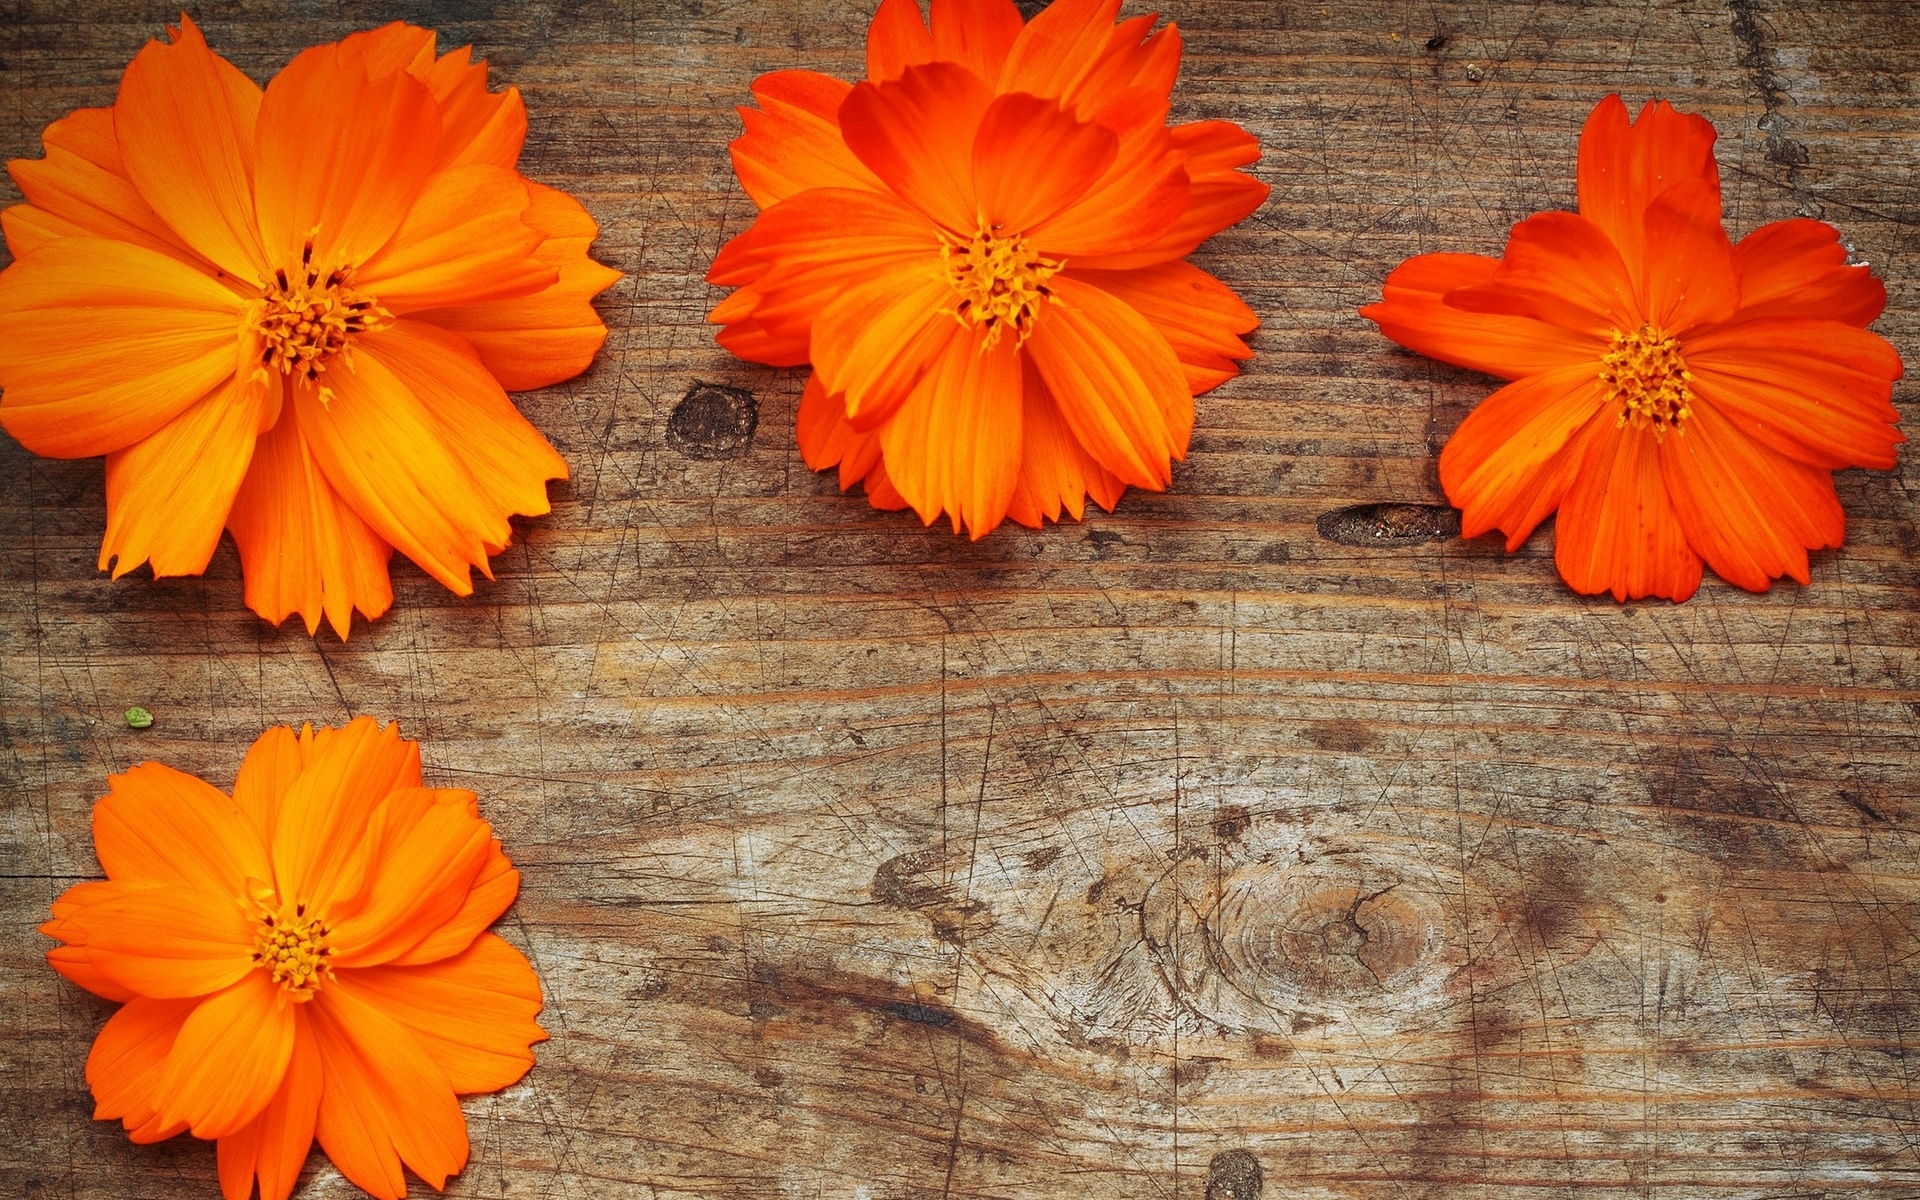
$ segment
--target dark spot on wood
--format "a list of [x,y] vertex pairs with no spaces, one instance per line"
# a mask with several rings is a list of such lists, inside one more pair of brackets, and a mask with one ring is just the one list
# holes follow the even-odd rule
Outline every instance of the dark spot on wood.
[[779,1086],[785,1082],[785,1076],[779,1071],[771,1067],[762,1065],[754,1069],[753,1077],[758,1086],[770,1088]]
[[1122,534],[1111,531],[1094,529],[1086,532],[1084,540],[1090,542],[1098,549],[1103,550],[1114,545],[1126,545],[1126,539]]
[[1025,19],[1031,20],[1047,7],[1050,0],[1015,0],[1016,7]]
[[945,1027],[953,1023],[956,1014],[944,1008],[915,1002],[893,1002],[884,1006],[886,1011],[912,1022],[940,1027]]
[[1846,789],[1840,789],[1837,794],[1840,799],[1863,815],[1871,822],[1877,824],[1886,824],[1889,820],[1884,814],[1856,792]]
[[937,869],[941,860],[937,851],[921,850],[895,856],[882,862],[877,869],[871,884],[872,895],[880,903],[899,908],[912,909],[945,901],[947,891],[938,881],[928,878],[928,872]]
[[1049,845],[1025,852],[1022,856],[1023,861],[1030,870],[1039,871],[1049,866],[1061,857],[1062,849],[1058,846]]
[[1261,1196],[1264,1184],[1263,1173],[1257,1158],[1246,1149],[1233,1149],[1215,1155],[1210,1162],[1205,1200],[1256,1200]]
[[1270,564],[1284,564],[1290,561],[1290,551],[1288,547],[1281,544],[1275,543],[1264,546],[1255,557],[1258,562]]
[[752,394],[744,389],[696,383],[674,409],[667,423],[666,438],[668,445],[688,457],[700,460],[719,460],[737,458],[748,452],[758,422],[758,406]]
[[1437,52],[1446,46],[1448,39],[1445,34],[1435,34],[1425,42],[1425,49],[1430,52]]
[[1342,717],[1313,722],[1305,732],[1306,739],[1320,750],[1341,753],[1364,753],[1378,748],[1382,742],[1380,735],[1363,720]]
[[1380,503],[1352,506],[1323,514],[1316,523],[1318,531],[1323,538],[1345,545],[1371,547],[1398,547],[1457,537],[1460,532],[1460,516],[1457,510],[1443,505],[1392,503]]
[[749,1003],[748,1011],[750,1019],[756,1022],[765,1022],[780,1014],[783,1010],[780,1005],[763,999],[757,999]]
[[1229,805],[1220,809],[1213,818],[1212,829],[1216,838],[1223,842],[1232,842],[1238,840],[1251,825],[1251,813],[1246,807],[1239,805]]

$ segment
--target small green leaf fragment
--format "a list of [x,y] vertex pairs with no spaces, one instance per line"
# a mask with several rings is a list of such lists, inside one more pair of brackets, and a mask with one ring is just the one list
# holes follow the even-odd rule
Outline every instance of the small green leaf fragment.
[[150,727],[154,722],[153,714],[147,709],[139,706],[129,707],[125,714],[125,719],[128,726],[134,729],[144,729]]

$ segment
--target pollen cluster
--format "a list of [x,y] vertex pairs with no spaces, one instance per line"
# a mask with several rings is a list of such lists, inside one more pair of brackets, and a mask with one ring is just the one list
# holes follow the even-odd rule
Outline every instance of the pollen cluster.
[[1009,327],[1022,344],[1029,335],[1042,302],[1052,294],[1046,284],[1065,264],[1036,254],[1019,236],[1001,236],[982,226],[969,243],[943,242],[942,255],[950,282],[958,298],[953,314],[967,327],[985,327],[984,346],[992,347]]
[[1603,357],[1599,377],[1610,391],[1613,400],[1620,405],[1619,426],[1631,422],[1642,428],[1651,427],[1656,439],[1663,439],[1667,432],[1679,429],[1683,419],[1691,415],[1690,373],[1687,369],[1677,341],[1649,323],[1630,333],[1616,330],[1612,349]]
[[270,972],[272,979],[297,1000],[307,1000],[318,988],[323,976],[332,974],[329,959],[332,953],[327,941],[329,929],[321,920],[306,916],[305,905],[298,905],[290,912],[283,910],[263,916],[251,959],[257,967]]
[[262,298],[250,312],[250,325],[262,341],[261,365],[289,376],[303,375],[310,381],[316,381],[334,356],[346,352],[354,335],[384,326],[392,317],[371,298],[359,294],[349,285],[345,270],[334,270],[324,276],[311,266],[312,246],[306,247],[301,268],[290,278],[286,269],[276,270],[275,279],[262,287]]

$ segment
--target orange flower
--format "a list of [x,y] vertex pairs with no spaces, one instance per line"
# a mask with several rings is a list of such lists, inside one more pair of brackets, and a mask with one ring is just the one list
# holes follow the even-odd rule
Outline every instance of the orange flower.
[[508,515],[547,513],[545,480],[567,476],[564,461],[515,409],[502,388],[540,388],[582,371],[606,336],[589,300],[619,277],[586,256],[598,226],[575,200],[515,173],[527,120],[518,92],[488,93],[485,63],[469,63],[466,49],[435,58],[432,32],[398,24],[302,52],[263,91],[212,51],[185,16],[170,45],[151,41],[128,66],[112,109],[81,109],[45,130],[46,158],[8,164],[27,202],[0,214],[14,262],[0,278],[0,425],[34,453],[69,458],[106,454],[108,522],[99,562],[117,577],[148,561],[157,577],[202,572],[226,526],[240,549],[249,606],[275,624],[298,611],[314,633],[323,614],[344,639],[354,609],[375,618],[392,603],[386,562],[395,546],[459,595],[512,537]]
[[1556,559],[1562,577],[1579,593],[1686,600],[1701,582],[1702,560],[1729,583],[1758,592],[1783,574],[1808,582],[1807,550],[1842,545],[1845,524],[1830,472],[1851,465],[1890,469],[1901,437],[1889,396],[1903,369],[1895,349],[1865,328],[1885,306],[1885,290],[1864,266],[1851,266],[1832,226],[1803,218],[1769,224],[1732,245],[1724,231],[1712,125],[1657,101],[1632,122],[1618,95],[1599,103],[1582,132],[1578,164],[1579,213],[1542,213],[1515,225],[1503,259],[1437,253],[1411,258],[1387,277],[1383,302],[1360,309],[1391,338],[1423,354],[1514,381],[1478,406],[1440,456],[1441,480],[1469,538],[1498,527],[1514,551],[1557,508]]
[[747,132],[731,146],[738,177],[763,213],[717,257],[708,279],[739,288],[712,312],[721,343],[741,357],[777,366],[814,366],[797,419],[799,445],[811,469],[839,465],[842,488],[861,480],[876,508],[913,507],[929,525],[943,512],[978,539],[1006,517],[1027,526],[1082,513],[1088,494],[1110,511],[1128,484],[1161,490],[1188,446],[1195,396],[1234,376],[1257,318],[1224,284],[1181,260],[1209,237],[1253,212],[1269,189],[1236,169],[1259,158],[1257,142],[1233,123],[1165,124],[1182,45],[1175,26],[1152,34],[1152,15],[1114,24],[1120,0],[1058,0],[1026,25],[1010,0],[933,0],[930,30],[913,0],[882,0],[868,35],[868,81],[853,85],[804,70],[767,73],[753,84],[760,109],[741,109]]
[[257,1176],[262,1200],[285,1200],[316,1137],[345,1177],[374,1195],[394,1200],[407,1194],[401,1163],[438,1189],[466,1163],[469,1142],[456,1094],[494,1091],[517,1081],[534,1062],[529,1047],[546,1036],[533,1019],[542,1006],[539,983],[523,955],[485,928],[514,900],[519,880],[468,791],[423,788],[417,745],[363,717],[340,729],[269,729],[242,762],[232,798],[193,777],[152,762],[115,777],[94,812],[95,849],[109,879],[75,885],[58,900],[43,931],[65,943],[47,956],[59,973],[100,996],[125,1003],[103,1027],[87,1062],[98,1119],[120,1119],[137,1143],[159,1141],[185,1131],[218,1141],[218,1170],[226,1200],[247,1200]]

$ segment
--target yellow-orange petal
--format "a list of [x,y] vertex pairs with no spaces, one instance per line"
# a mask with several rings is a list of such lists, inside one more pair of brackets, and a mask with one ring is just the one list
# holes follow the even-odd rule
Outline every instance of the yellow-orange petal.
[[985,83],[961,66],[936,62],[908,68],[898,79],[878,85],[866,81],[855,86],[840,109],[840,128],[850,150],[898,196],[961,239],[972,238],[978,224],[972,172],[974,137],[994,96]]
[[152,434],[235,374],[241,299],[207,275],[155,250],[99,238],[72,238],[50,243],[0,273],[0,425],[33,452],[54,457],[88,457],[122,449]]
[[544,235],[521,218],[530,203],[527,187],[514,171],[487,165],[469,165],[441,170],[430,177],[388,243],[361,266],[355,277],[355,288],[378,299],[380,306],[396,316],[453,304],[476,303],[529,296],[557,283],[558,271],[533,257]]
[[396,724],[381,725],[363,716],[341,728],[319,730],[306,751],[306,765],[282,798],[273,848],[274,876],[282,902],[301,903],[322,912],[330,902],[357,897],[365,881],[368,864],[362,843],[373,810],[393,791],[421,786],[418,744],[401,739]]
[[[113,111],[108,108],[85,108],[51,123],[42,134],[45,157],[39,160],[13,160],[7,169],[30,206],[69,224],[75,233],[129,242],[176,257],[204,263],[156,213],[126,175],[114,129]],[[12,245],[16,259],[32,247]]]
[[[261,416],[270,395],[261,383],[237,377],[192,405],[158,431],[131,446],[108,455],[106,467],[107,526],[97,564],[116,578],[149,561],[155,577],[200,574],[211,558],[253,454]],[[271,395],[277,403],[278,384]]]
[[543,1003],[539,981],[523,955],[496,935],[483,933],[463,952],[422,967],[381,966],[342,972],[343,984],[370,1005],[409,1029],[458,1094],[494,1091],[516,1082],[535,1062],[530,1047],[548,1036],[534,1020]]
[[1733,264],[1738,280],[1740,320],[1791,318],[1839,321],[1864,328],[1886,308],[1886,289],[1866,265],[1848,265],[1848,253],[1833,225],[1806,219],[1793,219],[1764,225],[1740,240],[1733,248]]
[[310,635],[325,618],[344,641],[355,609],[370,620],[384,613],[393,601],[387,566],[392,550],[339,495],[314,459],[291,405],[286,405],[278,423],[258,439],[252,462],[227,518],[244,571],[246,602],[257,614],[276,625],[295,612],[301,614]]
[[1089,495],[1108,512],[1114,508],[1127,485],[1090,455],[1074,436],[1030,357],[1025,366],[1023,386],[1023,450],[1020,476],[1008,507],[1008,518],[1034,529],[1047,520],[1058,521],[1067,516],[1081,520]]
[[1239,337],[1255,329],[1259,318],[1226,285],[1188,262],[1172,262],[1130,271],[1080,271],[1068,266],[1070,275],[1110,293],[1140,313],[1168,342],[1183,367],[1190,391],[1197,396],[1238,374],[1237,362],[1251,357],[1252,352]]
[[1031,233],[1036,247],[1054,251],[1056,239],[1046,237],[1043,224],[1087,193],[1119,154],[1120,140],[1110,128],[1094,122],[1077,120],[1052,101],[1024,94],[996,96],[983,113],[972,147],[972,183],[975,211],[987,228]]
[[[163,999],[135,996],[110,1017],[97,1036],[86,1060],[85,1075],[96,1100],[94,1120],[120,1119],[129,1131],[156,1123],[155,1095],[165,1063],[182,1026],[199,1004],[198,998]],[[174,1133],[184,1131],[184,1125],[168,1126]]]
[[1016,6],[1009,0],[932,0],[929,13],[933,58],[958,63],[990,85],[996,84],[1009,51],[1021,32],[1024,22]]
[[1026,347],[1075,438],[1102,466],[1129,484],[1159,490],[1170,481],[1172,458],[1184,457],[1192,422],[1192,399],[1179,363],[1167,341],[1137,312],[1107,292],[1065,275],[1050,280],[1055,296],[1038,321]]
[[1612,342],[1597,332],[1580,333],[1528,317],[1472,311],[1445,303],[1447,293],[1490,283],[1500,260],[1465,254],[1426,254],[1407,259],[1386,278],[1382,302],[1359,309],[1361,315],[1376,323],[1386,336],[1417,353],[1510,380],[1572,364],[1596,365]]
[[320,990],[308,1007],[325,1078],[315,1133],[332,1162],[352,1183],[382,1200],[402,1200],[407,1191],[402,1164],[437,1189],[464,1166],[468,1152],[466,1128],[451,1084],[412,1033],[358,994],[348,981]]
[[497,838],[492,841],[482,864],[469,883],[460,907],[447,919],[409,949],[391,960],[390,966],[414,966],[432,963],[462,952],[511,905],[517,893],[520,876],[503,852]]
[[1639,282],[1650,255],[1645,245],[1644,217],[1650,204],[1676,188],[1698,221],[1718,225],[1721,219],[1719,177],[1713,153],[1715,131],[1711,123],[1694,114],[1680,114],[1664,101],[1649,102],[1632,122],[1619,95],[1610,95],[1596,106],[1583,129],[1579,145],[1577,175],[1580,215],[1595,224],[1616,247],[1630,276]]
[[163,1124],[186,1123],[197,1138],[216,1138],[233,1134],[254,1120],[278,1091],[294,1047],[294,1007],[266,971],[254,969],[227,988],[204,998],[181,1027],[156,1086],[155,1105]]
[[233,800],[202,780],[158,763],[148,762],[109,778],[110,792],[93,808],[94,849],[108,876],[116,881],[146,883],[195,890],[212,897],[239,897],[246,894],[246,880],[270,877],[265,845]]
[[260,1200],[285,1200],[292,1192],[311,1147],[323,1083],[319,1053],[302,1005],[291,1006],[295,1032],[292,1051],[277,1092],[252,1122],[217,1141],[218,1170],[224,1200],[249,1200],[257,1177]]
[[62,976],[93,993],[113,1001],[124,1002],[132,998],[134,993],[101,973],[88,956],[86,945],[88,938],[86,914],[93,906],[157,884],[96,879],[79,883],[68,888],[52,905],[52,919],[40,926],[39,932],[64,943],[47,952],[48,963]]
[[213,53],[192,21],[184,16],[172,45],[150,40],[126,69],[113,111],[116,136],[127,175],[153,210],[194,251],[236,279],[251,283],[266,280],[271,271],[256,224],[254,193],[256,132],[262,99],[260,89],[223,58]]
[[1660,468],[1658,444],[1652,432],[1637,425],[1616,425],[1603,421],[1588,442],[1586,454],[1559,510],[1555,528],[1555,560],[1564,580],[1577,592],[1590,595],[1610,591],[1618,601],[1654,596],[1682,602],[1696,591],[1702,576],[1702,558],[1690,547],[1671,504]]
[[[1164,124],[1167,108],[1165,98],[1142,88],[1122,91],[1094,115],[1098,125],[1118,131],[1117,154],[1099,177],[1082,180],[1066,205],[1032,227],[1029,241],[1045,254],[1077,263],[1126,253],[1155,245],[1189,207],[1191,185],[1183,159]],[[1065,176],[1058,168],[1049,168],[1048,176]]]
[[147,889],[96,905],[87,913],[88,957],[104,976],[139,995],[158,998],[200,997],[225,989],[253,970],[254,925],[245,917],[240,897],[225,897],[196,889],[165,886]]
[[417,789],[392,793],[370,814],[368,835],[369,867],[365,892],[355,903],[338,908],[331,935],[336,967],[373,967],[397,958],[458,913],[477,874],[491,853],[493,842],[490,825],[473,815],[474,796],[470,792]]
[[1120,252],[1076,259],[1077,267],[1101,269],[1131,269],[1184,258],[1210,237],[1250,216],[1264,202],[1270,191],[1267,185],[1237,169],[1260,159],[1259,142],[1236,124],[1226,121],[1201,121],[1174,126],[1167,132],[1173,151],[1185,155],[1184,170],[1188,180],[1183,212],[1148,243]]
[[475,163],[510,169],[517,163],[528,129],[525,105],[517,86],[496,93],[487,90],[487,60],[471,61],[471,47],[462,47],[440,56],[428,67],[414,71],[429,87],[440,106],[442,128],[438,169]]
[[264,845],[272,845],[277,828],[279,810],[285,796],[306,764],[307,744],[288,726],[274,726],[265,731],[250,747],[240,766],[233,793],[233,800],[259,834]]
[[1538,524],[1559,507],[1583,460],[1589,427],[1614,421],[1617,411],[1604,411],[1605,398],[1593,364],[1585,363],[1529,375],[1500,389],[1477,406],[1448,440],[1440,457],[1440,479],[1449,501],[1462,510],[1462,536],[1471,538],[1497,527],[1507,535],[1507,550],[1517,550]]
[[508,300],[439,308],[417,314],[420,319],[461,335],[506,391],[532,390],[568,379],[585,370],[607,337],[607,328],[592,305],[592,298],[618,281],[623,274],[588,257],[599,226],[577,200],[551,188],[525,180],[530,202],[521,219],[546,235],[532,256],[557,274],[557,281],[538,293]]
[[866,47],[868,78],[872,83],[882,83],[899,78],[907,68],[930,61],[933,56],[933,42],[916,0],[882,0],[869,26]]
[[878,432],[889,481],[927,525],[946,512],[957,534],[964,527],[976,541],[1002,521],[1018,479],[1021,458],[1022,356],[1013,339],[1004,337],[989,348],[978,331],[953,338],[911,393]]
[[872,429],[891,415],[950,341],[963,332],[953,316],[940,310],[951,304],[952,288],[935,261],[925,265],[909,262],[847,289],[825,307],[814,324],[811,343],[812,361],[829,393],[845,395],[849,418],[858,429]]
[[391,239],[424,187],[437,157],[440,131],[439,109],[426,85],[404,71],[369,80],[359,56],[332,43],[304,50],[269,83],[258,116],[255,210],[268,263],[291,271],[303,263],[304,246],[313,245],[312,264],[322,272],[363,263]]
[[857,431],[848,420],[844,397],[829,394],[816,371],[810,375],[796,415],[796,437],[806,465],[816,472],[838,464],[840,489],[844,491],[865,479],[881,459],[880,439],[877,431]]
[[763,209],[815,187],[884,191],[886,186],[849,151],[840,131],[837,113],[853,85],[813,71],[783,70],[760,75],[751,86],[758,108],[738,108],[746,132],[728,145],[736,173],[745,192]]

